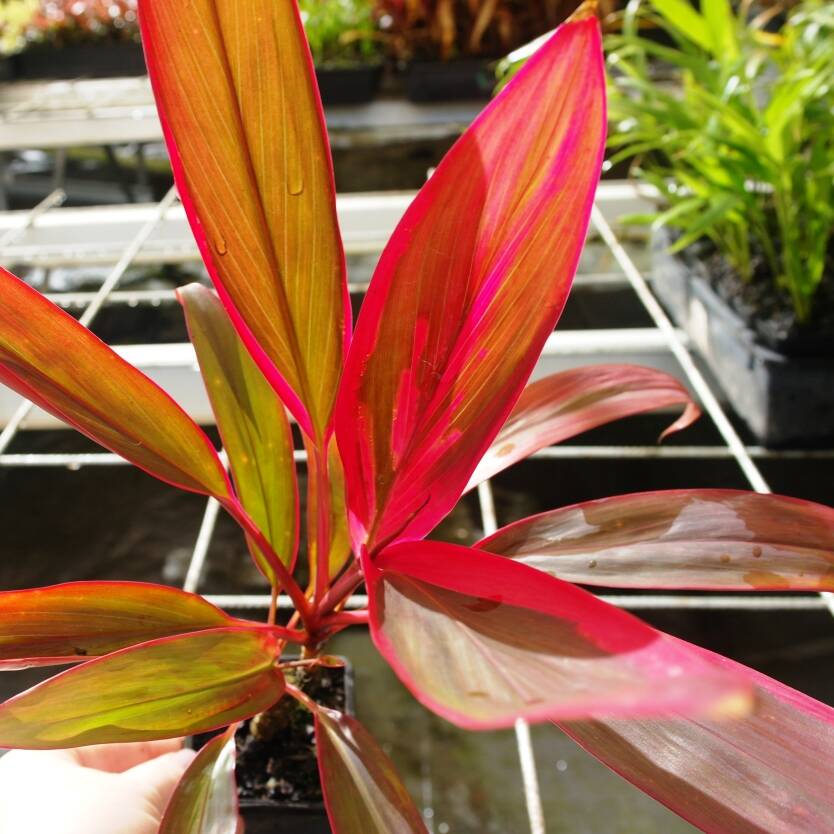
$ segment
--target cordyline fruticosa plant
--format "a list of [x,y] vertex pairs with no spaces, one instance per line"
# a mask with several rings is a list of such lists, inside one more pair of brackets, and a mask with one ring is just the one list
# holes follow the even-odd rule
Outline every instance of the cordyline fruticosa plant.
[[[281,654],[300,651],[314,665],[328,637],[354,622],[368,622],[374,643],[416,697],[440,715],[467,729],[503,728],[520,718],[554,722],[609,766],[705,831],[829,831],[834,817],[834,711],[756,672],[662,633],[572,584],[678,589],[815,591],[834,587],[834,511],[804,501],[719,490],[645,493],[589,502],[517,522],[471,548],[423,540],[466,490],[537,449],[620,416],[674,403],[689,404],[677,428],[697,413],[680,386],[662,373],[626,366],[579,369],[524,386],[565,302],[585,236],[605,139],[605,93],[598,21],[586,10],[561,27],[462,137],[413,202],[382,256],[356,328],[352,328],[327,141],[306,44],[293,0],[141,0],[140,14],[147,59],[182,200],[218,295],[196,284],[181,290],[182,303],[228,457],[231,479],[208,438],[166,394],[63,312],[7,272],[0,273],[0,380],[163,481],[216,498],[242,527],[255,561],[275,591],[290,596],[296,612],[287,624],[249,622],[230,617],[195,595],[147,584],[90,582],[0,594],[0,662],[7,667],[75,663],[69,670],[0,705],[0,746],[38,749],[174,737],[231,725],[294,696],[315,715],[320,772],[332,826],[340,834],[425,831],[388,759],[356,720],[318,706],[283,677]],[[204,747],[169,804],[162,832],[234,831],[233,743],[230,729]],[[309,587],[294,579],[299,523],[291,434],[285,407],[298,422],[308,454]],[[345,599],[364,581],[370,598],[368,611],[345,612]]]

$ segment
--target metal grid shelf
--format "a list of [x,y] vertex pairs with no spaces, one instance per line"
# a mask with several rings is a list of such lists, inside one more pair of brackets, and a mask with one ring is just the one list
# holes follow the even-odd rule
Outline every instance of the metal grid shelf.
[[[57,294],[52,297],[64,307],[83,310],[80,321],[88,327],[105,304],[156,305],[173,303],[172,291],[130,291],[117,288],[126,271],[135,264],[195,261],[198,256],[173,189],[158,205],[94,209],[60,209],[63,194],[55,191],[30,212],[0,215],[0,262],[44,267],[113,264],[96,292]],[[635,446],[560,446],[542,450],[537,458],[707,457],[734,461],[752,489],[763,494],[771,491],[755,460],[760,459],[833,458],[834,451],[784,452],[745,446],[725,413],[718,396],[699,369],[684,335],[674,327],[648,288],[643,275],[613,231],[611,219],[645,200],[631,185],[613,183],[601,186],[592,217],[592,234],[603,241],[617,265],[618,271],[580,275],[578,284],[605,286],[627,285],[633,290],[654,325],[637,331],[597,331],[553,336],[545,352],[546,357],[560,358],[573,365],[577,356],[642,353],[662,355],[664,365],[679,369],[717,429],[723,445],[657,447]],[[834,597],[830,594],[775,595],[701,594],[644,594],[603,596],[608,602],[635,610],[674,608],[767,611],[827,610],[834,615]],[[378,253],[410,200],[411,194],[359,195],[339,198],[339,212],[349,254],[370,255]],[[124,461],[116,455],[101,453],[59,454],[8,453],[9,445],[22,429],[39,425],[31,404],[22,401],[9,416],[0,415],[0,467],[70,467],[122,465]],[[529,728],[519,721],[516,732],[531,834],[545,834],[545,825]],[[206,504],[184,583],[184,589],[198,592],[220,509],[212,498]],[[479,486],[477,495],[482,527],[487,535],[497,528],[492,489],[489,481]],[[268,595],[221,595],[208,598],[223,608],[265,609],[269,603]],[[187,346],[154,346],[180,353],[175,363],[194,374],[194,359]],[[358,595],[351,599],[352,606],[364,605],[367,599]],[[350,288],[362,293],[367,284],[360,282]],[[306,456],[300,450],[296,459],[303,464]]]

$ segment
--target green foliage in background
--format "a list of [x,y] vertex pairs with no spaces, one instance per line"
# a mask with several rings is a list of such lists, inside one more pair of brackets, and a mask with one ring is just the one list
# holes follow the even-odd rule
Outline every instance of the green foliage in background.
[[34,44],[45,44],[59,48],[67,45],[93,43],[103,41],[132,41],[138,43],[137,0],[0,0],[0,47],[5,55],[21,51]]
[[801,2],[777,32],[766,31],[771,14],[752,15],[744,2],[736,12],[727,0],[701,0],[699,11],[686,0],[630,0],[620,33],[607,38],[610,69],[611,163],[631,159],[633,173],[658,188],[665,204],[661,213],[636,219],[678,229],[675,251],[708,237],[744,280],[753,280],[756,261],[764,258],[781,291],[788,297],[799,322],[809,320],[815,292],[824,278],[834,225],[834,84],[834,10],[825,2]]
[[13,54],[21,50],[26,44],[25,32],[27,24],[31,21],[39,6],[39,0],[0,0],[0,56],[5,56]]
[[375,17],[375,2],[371,0],[300,0],[299,4],[314,60],[318,67],[341,67],[379,62],[381,58],[381,43]]

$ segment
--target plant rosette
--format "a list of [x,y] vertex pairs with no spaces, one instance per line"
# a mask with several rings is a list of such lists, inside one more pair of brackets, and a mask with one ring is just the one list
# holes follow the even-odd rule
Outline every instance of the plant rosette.
[[[7,271],[0,271],[0,381],[155,477],[184,490],[212,496],[240,527],[254,561],[273,590],[265,622],[233,618],[198,595],[143,583],[83,582],[0,594],[0,667],[68,665],[66,670],[0,705],[0,747],[42,749],[176,737],[236,726],[289,697],[307,711],[314,728],[321,789],[334,834],[426,834],[425,824],[389,758],[358,719],[317,702],[293,681],[288,653],[325,665],[328,638],[351,625],[367,626],[374,645],[415,698],[440,716],[469,731],[510,728],[519,720],[552,722],[618,773],[705,831],[820,832],[834,819],[834,710],[748,668],[658,631],[579,586],[733,591],[834,590],[834,509],[786,497],[717,489],[638,493],[588,502],[517,521],[470,548],[425,539],[465,493],[537,450],[624,416],[675,405],[684,411],[666,433],[687,427],[700,413],[682,385],[667,374],[630,365],[582,367],[526,384],[565,303],[586,238],[606,135],[605,79],[599,23],[588,6],[558,29],[461,137],[412,202],[381,256],[355,328],[351,313],[327,137],[310,54],[294,0],[141,0],[140,21],[148,67],[181,199],[215,289],[193,284],[178,291],[229,466],[206,435],[167,394],[59,308]],[[236,829],[235,742],[230,728],[206,743],[176,788],[161,823],[160,834],[233,834]],[[303,441],[307,472],[307,514],[301,520],[290,414]],[[368,607],[350,611],[347,602],[363,584]],[[306,526],[306,564],[298,567],[299,537]],[[295,610],[279,623],[279,596]]]

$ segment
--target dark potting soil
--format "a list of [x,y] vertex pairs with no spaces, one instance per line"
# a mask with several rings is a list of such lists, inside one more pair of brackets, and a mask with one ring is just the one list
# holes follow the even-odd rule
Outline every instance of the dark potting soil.
[[806,322],[798,321],[787,293],[776,286],[773,275],[764,257],[759,256],[754,259],[754,273],[751,281],[744,281],[735,269],[722,254],[707,246],[692,247],[687,252],[687,260],[700,259],[706,268],[706,276],[715,291],[757,336],[762,344],[787,356],[834,356],[834,244],[829,251],[825,275],[814,296],[811,318]]
[[[317,762],[313,718],[308,710],[291,697],[284,697],[273,709],[243,723],[236,734],[237,754],[236,773],[239,797],[243,799],[269,800],[289,804],[314,804],[323,802]],[[302,669],[286,670],[287,680],[300,688],[318,704],[340,711],[345,711],[347,704],[345,667],[318,666],[310,670]]]

